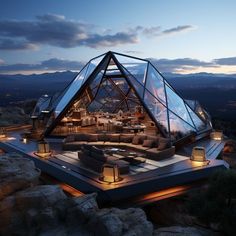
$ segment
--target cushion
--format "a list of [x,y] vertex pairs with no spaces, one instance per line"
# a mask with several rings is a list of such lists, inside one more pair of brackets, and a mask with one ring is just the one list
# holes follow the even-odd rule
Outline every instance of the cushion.
[[147,136],[148,141],[149,140],[153,140],[153,146],[158,147],[159,141],[159,136]]
[[91,149],[92,152],[95,152],[102,155],[104,154],[104,151],[103,150],[96,147],[97,146],[92,146]]
[[105,141],[103,142],[108,141],[108,136],[105,134],[98,134],[98,141]]
[[75,137],[75,141],[88,141],[89,135],[87,134],[79,133],[81,134],[76,134]]
[[120,135],[120,142],[129,143],[131,143],[133,138],[133,135]]
[[111,134],[109,138],[110,142],[120,142],[120,134]]
[[166,138],[159,138],[159,142],[157,150],[163,150],[171,147],[171,144],[170,139]]
[[139,143],[142,144],[143,144],[143,142],[146,138],[148,136],[141,134],[136,135],[139,137]]
[[103,154],[98,153],[91,151],[90,154],[90,156],[94,158],[99,161],[104,162],[108,161],[107,160],[107,157]]
[[149,139],[145,139],[147,140],[144,140],[142,146],[145,147],[151,147],[149,148],[153,147],[154,141]]
[[81,148],[84,152],[84,150],[92,151],[92,146],[88,144],[83,144]]
[[98,135],[96,134],[89,134],[88,137],[88,142],[97,142],[98,140]]
[[140,137],[136,135],[136,136],[133,137],[132,144],[137,145],[140,143]]
[[65,140],[65,142],[74,142],[75,140],[75,135],[68,135]]

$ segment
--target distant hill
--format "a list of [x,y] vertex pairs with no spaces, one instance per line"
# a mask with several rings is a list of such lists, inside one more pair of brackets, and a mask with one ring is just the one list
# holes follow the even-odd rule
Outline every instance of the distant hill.
[[[163,75],[172,86],[185,98],[199,100],[204,107],[210,112],[212,116],[227,119],[233,119],[236,115],[236,75],[215,74],[203,73],[183,75],[168,73],[164,73]],[[64,89],[69,82],[71,82],[77,73],[69,71],[64,72],[46,73],[42,74],[22,75],[19,74],[15,75],[0,75],[0,106],[5,106],[20,101],[32,99],[38,99],[43,94],[47,94],[52,95]]]
[[52,95],[59,91],[62,91],[69,82],[75,77],[77,73],[69,71],[64,72],[46,73],[42,74],[22,75],[19,74],[15,75],[0,75],[0,106],[5,106],[12,102],[20,101],[28,99],[37,99],[43,94],[47,94]]

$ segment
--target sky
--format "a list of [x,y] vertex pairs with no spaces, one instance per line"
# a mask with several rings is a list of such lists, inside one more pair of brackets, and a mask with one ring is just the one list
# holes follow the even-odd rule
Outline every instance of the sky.
[[79,71],[84,64],[92,58],[109,51],[119,52],[137,57],[151,59],[161,72],[184,73],[195,73],[200,72],[236,74],[236,16],[235,12],[236,6],[236,0],[200,0],[196,1],[182,0],[76,0],[0,0],[0,74],[14,74],[18,73],[27,74],[69,70]]

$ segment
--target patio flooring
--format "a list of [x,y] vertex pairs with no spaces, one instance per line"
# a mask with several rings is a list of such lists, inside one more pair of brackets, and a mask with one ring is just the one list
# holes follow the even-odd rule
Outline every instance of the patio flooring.
[[94,192],[98,192],[98,198],[102,201],[116,201],[168,188],[179,185],[193,182],[208,177],[214,170],[228,168],[227,164],[222,160],[216,160],[216,158],[222,149],[224,143],[220,141],[216,141],[208,139],[198,141],[194,146],[205,146],[207,154],[207,158],[211,163],[197,163],[190,161],[191,149],[193,145],[188,145],[173,156],[167,159],[161,161],[157,161],[146,159],[146,162],[138,165],[131,165],[130,168],[131,169],[130,174],[122,176],[123,180],[116,183],[108,184],[101,181],[98,173],[91,170],[89,170],[82,165],[77,157],[77,152],[65,151],[61,150],[61,139],[48,139],[51,148],[53,152],[51,157],[47,159],[42,159],[35,155],[34,153],[37,148],[37,143],[34,141],[29,141],[26,143],[22,143],[20,134],[22,130],[9,133],[8,139],[0,141],[0,147],[8,151],[13,151],[21,154],[34,161],[36,166],[44,172],[85,193]]

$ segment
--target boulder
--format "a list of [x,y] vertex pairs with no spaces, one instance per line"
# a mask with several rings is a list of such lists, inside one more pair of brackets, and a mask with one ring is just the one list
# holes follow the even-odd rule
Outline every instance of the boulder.
[[208,235],[216,236],[219,234],[212,231],[200,228],[192,227],[173,226],[170,227],[163,227],[158,229],[154,231],[153,236],[177,236],[175,235],[184,236],[210,236]]
[[77,225],[78,225],[78,221],[82,224],[84,223],[98,211],[98,206],[96,200],[97,193],[93,193],[92,194],[88,194],[78,197],[74,198],[70,198],[66,201],[68,202],[64,204],[67,208],[66,211],[66,219],[67,225],[71,227]]
[[102,209],[96,212],[90,220],[87,226],[92,231],[93,235],[116,236],[141,235],[146,235],[144,236],[152,235],[153,231],[153,226],[147,219],[145,214],[143,210],[138,208],[130,208],[121,210],[116,208],[111,208],[109,209]]
[[29,235],[28,232],[31,235],[38,235],[39,232],[44,231],[50,230],[58,227],[60,220],[58,216],[57,212],[54,206],[67,198],[59,186],[55,185],[43,185],[41,186],[36,186],[16,193],[6,198],[0,202],[0,235],[9,235],[14,234],[14,232],[18,232],[17,236],[18,235]]
[[180,198],[165,199],[167,200],[160,201],[154,204],[153,204],[146,209],[147,214],[151,221],[160,226],[179,225],[193,225],[197,223],[197,219],[193,216],[189,215],[189,211],[188,211],[186,203],[189,200],[185,197],[178,197]]
[[1,156],[0,161],[0,200],[9,195],[17,191],[37,184],[41,171],[35,167],[34,162],[30,160],[25,158],[19,157],[19,155],[13,155],[5,154]]
[[66,196],[60,187],[56,185],[40,185],[25,190],[17,193],[15,195],[15,201],[18,209],[23,209],[28,208],[28,209],[32,208],[39,209],[44,209],[45,207],[49,207],[54,206],[57,202],[58,204],[61,200],[65,200],[67,198]]

